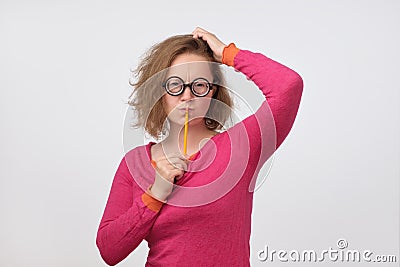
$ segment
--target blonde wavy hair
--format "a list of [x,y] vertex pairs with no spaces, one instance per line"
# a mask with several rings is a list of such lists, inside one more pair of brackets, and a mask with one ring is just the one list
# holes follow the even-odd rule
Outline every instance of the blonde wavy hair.
[[[142,127],[153,137],[157,140],[168,133],[163,124],[167,117],[163,104],[162,97],[166,92],[161,85],[165,75],[159,75],[164,70],[170,67],[175,58],[180,55],[188,53],[205,57],[209,62],[217,62],[213,56],[213,52],[206,42],[201,39],[194,38],[191,34],[173,36],[163,41],[152,46],[143,56],[136,69],[132,70],[133,76],[137,81],[132,83],[130,79],[129,84],[135,88],[129,97],[128,104],[133,107],[136,114],[137,121],[132,124],[133,127]],[[211,101],[208,111],[203,119],[206,127],[210,130],[220,130],[231,115],[233,104],[232,98],[228,90],[225,86],[225,80],[218,63],[210,64],[211,71],[214,79],[214,84],[218,84],[218,88],[212,97],[219,101]]]

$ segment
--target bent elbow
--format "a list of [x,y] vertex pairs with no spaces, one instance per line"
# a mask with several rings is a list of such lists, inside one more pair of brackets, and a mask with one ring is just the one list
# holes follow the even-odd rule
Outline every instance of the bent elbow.
[[292,74],[293,74],[293,78],[291,80],[291,87],[290,85],[291,90],[295,90],[296,91],[301,95],[302,91],[303,91],[304,83],[303,79],[297,72],[293,71]]
[[120,262],[119,260],[112,256],[112,252],[109,247],[105,243],[103,239],[102,233],[99,231],[97,234],[96,241],[96,245],[99,251],[101,257],[106,264],[110,266],[114,266]]
[[292,106],[293,108],[294,106],[297,112],[298,105],[299,106],[303,91],[304,84],[303,79],[297,72],[293,71],[292,70],[290,79],[288,79],[288,81],[285,94]]

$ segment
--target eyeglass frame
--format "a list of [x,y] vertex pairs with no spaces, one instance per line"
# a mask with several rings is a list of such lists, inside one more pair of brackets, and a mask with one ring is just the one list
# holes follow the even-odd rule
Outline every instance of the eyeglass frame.
[[[210,82],[205,78],[201,77],[199,77],[195,79],[190,83],[185,83],[182,78],[181,78],[178,76],[171,76],[166,79],[166,80],[162,85],[162,86],[166,91],[169,95],[173,96],[177,96],[182,95],[185,90],[188,85],[193,95],[197,96],[198,97],[204,97],[209,94],[209,93],[213,88],[211,87],[215,86],[217,87],[216,89],[220,88],[219,87],[218,85]],[[179,92],[174,94],[169,91],[166,86],[168,84],[167,83],[171,78],[175,78],[179,79],[182,83],[181,88]],[[193,88],[193,84],[200,79],[207,81],[208,89],[207,93],[200,95],[195,92]]]

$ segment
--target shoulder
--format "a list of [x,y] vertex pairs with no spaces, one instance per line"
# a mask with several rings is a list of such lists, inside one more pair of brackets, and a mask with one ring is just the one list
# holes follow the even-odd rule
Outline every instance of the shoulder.
[[142,145],[137,146],[129,150],[125,153],[124,158],[126,162],[128,165],[133,164],[144,164],[142,163],[148,160],[145,160],[149,158],[150,141],[149,143]]

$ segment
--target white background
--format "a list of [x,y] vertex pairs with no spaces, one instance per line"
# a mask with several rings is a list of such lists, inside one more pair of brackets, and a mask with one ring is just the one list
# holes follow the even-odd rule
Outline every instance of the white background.
[[[216,34],[224,43],[234,42],[239,48],[261,53],[296,70],[304,79],[304,90],[297,118],[289,135],[276,153],[271,172],[263,186],[255,193],[251,242],[252,266],[283,266],[289,263],[259,262],[255,254],[266,246],[276,250],[335,249],[338,238],[346,238],[350,249],[370,250],[377,254],[396,255],[399,262],[399,138],[400,134],[399,81],[400,42],[398,33],[400,6],[398,1],[248,1],[242,3],[209,1],[158,2],[110,1],[9,1],[0,0],[0,266],[105,266],[95,244],[96,233],[116,168],[123,155],[122,126],[127,106],[125,102],[131,91],[128,81],[131,68],[137,64],[141,55],[152,45],[172,35],[190,33],[198,25]],[[147,256],[147,244],[143,242],[120,266],[143,266]],[[311,263],[293,263],[294,266],[315,266]],[[370,264],[367,266],[397,266],[397,264]]]

